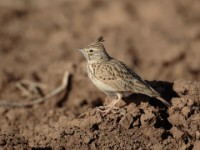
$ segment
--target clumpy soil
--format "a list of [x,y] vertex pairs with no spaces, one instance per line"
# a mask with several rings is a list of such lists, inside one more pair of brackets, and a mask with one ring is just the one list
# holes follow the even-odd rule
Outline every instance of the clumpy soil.
[[[200,1],[187,1],[175,0],[161,1],[157,0],[143,1],[93,1],[41,0],[25,1],[6,0],[0,2],[0,102],[5,101],[21,103],[31,101],[36,98],[45,96],[61,84],[64,72],[68,71],[70,75],[68,86],[66,90],[40,104],[20,108],[0,107],[0,148],[9,150],[16,149],[50,149],[150,149],[193,149],[197,150],[200,146],[200,41]],[[145,79],[157,91],[168,101],[173,105],[167,109],[162,103],[155,99],[144,95],[133,95],[118,104],[119,109],[105,116],[96,107],[109,103],[110,99],[97,89],[87,77],[85,58],[75,50],[85,46],[96,39],[100,35],[104,35],[106,47],[110,55],[126,63]],[[25,82],[38,88],[30,88],[25,84],[21,86],[28,88],[31,93],[22,92],[19,87],[19,83]]]

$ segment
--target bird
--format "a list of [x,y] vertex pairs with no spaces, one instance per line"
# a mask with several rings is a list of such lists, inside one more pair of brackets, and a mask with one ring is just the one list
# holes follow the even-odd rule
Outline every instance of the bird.
[[168,107],[172,105],[159,95],[159,93],[156,91],[145,81],[138,75],[129,67],[124,63],[110,56],[106,50],[103,43],[105,41],[102,35],[101,36],[100,36],[93,42],[84,48],[78,49],[85,57],[87,61],[87,73],[89,77],[95,86],[109,97],[113,99],[106,107],[105,114],[109,113],[121,99],[129,96],[132,94],[142,94],[158,99]]

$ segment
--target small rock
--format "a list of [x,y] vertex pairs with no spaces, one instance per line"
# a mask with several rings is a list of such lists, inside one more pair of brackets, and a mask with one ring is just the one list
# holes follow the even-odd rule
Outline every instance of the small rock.
[[190,108],[191,107],[194,105],[194,101],[191,99],[189,99],[187,104]]
[[155,114],[152,113],[152,112],[148,112],[150,113],[142,114],[140,118],[142,126],[145,127],[154,125],[156,122],[156,118]]
[[57,128],[65,127],[68,122],[68,118],[65,116],[60,116],[58,121],[55,126]]
[[134,118],[140,115],[141,113],[139,109],[140,108],[137,108],[134,104],[130,104],[127,109],[127,110]]
[[107,96],[104,102],[104,104],[105,106],[110,104],[113,100],[113,99]]
[[133,103],[132,103],[128,105],[127,110],[128,112],[138,107],[135,106],[137,105]]
[[181,111],[184,116],[187,117],[189,116],[190,110],[189,108],[185,106],[185,107],[182,108],[182,111]]
[[123,108],[122,108],[119,110],[121,115],[124,115],[128,112]]
[[64,132],[65,135],[73,135],[74,134],[74,130],[72,129],[65,129]]
[[163,150],[163,148],[162,144],[158,143],[154,145],[150,148],[158,150]]
[[181,137],[184,133],[181,131],[176,127],[172,127],[170,131],[172,133],[173,137],[177,139],[181,138]]
[[134,118],[140,116],[141,114],[141,113],[140,109],[137,108],[135,109],[130,112]]
[[90,148],[94,150],[95,149],[97,149],[96,143],[94,142],[93,141],[90,145]]
[[[181,150],[187,150],[188,146],[189,145],[184,144],[178,149]],[[194,149],[193,148],[193,150],[194,150]]]
[[181,80],[176,80],[178,81],[174,81],[173,88],[176,93],[180,96],[185,95],[187,95],[190,84],[190,82],[188,82]]
[[94,138],[92,133],[88,132],[88,135],[85,136],[83,140],[85,144],[87,144],[91,143],[91,142]]
[[135,120],[133,123],[133,127],[139,126],[140,122],[139,123],[139,119]]
[[124,117],[123,116],[119,123],[123,128],[128,129],[129,129],[133,121],[133,118],[131,114],[127,113]]
[[179,108],[183,108],[185,106],[181,103],[180,98],[174,98],[173,97],[172,102],[173,107]]
[[179,112],[175,113],[169,116],[168,121],[169,119],[169,122],[176,126],[183,125],[187,124],[186,123],[186,120],[185,120],[183,115],[178,113]]
[[60,150],[65,150],[65,147],[63,146],[56,146],[55,149]]
[[124,107],[126,104],[126,102],[122,100],[120,100],[115,106],[119,108]]
[[196,140],[200,140],[200,132],[198,131],[195,132]]
[[91,109],[89,112],[89,116],[94,116],[96,113],[96,109]]
[[85,144],[89,144],[91,140],[92,139],[88,136],[84,137],[84,142]]
[[[187,105],[188,101],[187,102],[187,98],[181,97],[183,98],[180,98],[181,105],[184,106],[182,108]],[[180,107],[179,106],[179,108],[180,108]]]
[[193,150],[199,150],[200,146],[200,141],[195,141],[194,144]]
[[147,107],[148,109],[149,103],[145,102],[144,102],[142,101],[140,105],[140,106],[144,111]]

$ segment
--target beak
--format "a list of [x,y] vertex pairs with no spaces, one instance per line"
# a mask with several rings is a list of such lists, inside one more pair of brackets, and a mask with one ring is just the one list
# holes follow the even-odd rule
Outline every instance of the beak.
[[79,52],[83,52],[83,49],[75,49]]

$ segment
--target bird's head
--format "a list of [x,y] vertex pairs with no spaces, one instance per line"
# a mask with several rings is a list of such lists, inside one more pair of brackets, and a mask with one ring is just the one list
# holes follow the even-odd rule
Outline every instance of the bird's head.
[[104,41],[103,36],[100,36],[97,40],[91,43],[86,47],[81,49],[78,49],[79,51],[83,53],[89,63],[92,62],[97,62],[110,60],[110,56],[107,53],[104,47],[103,43]]

